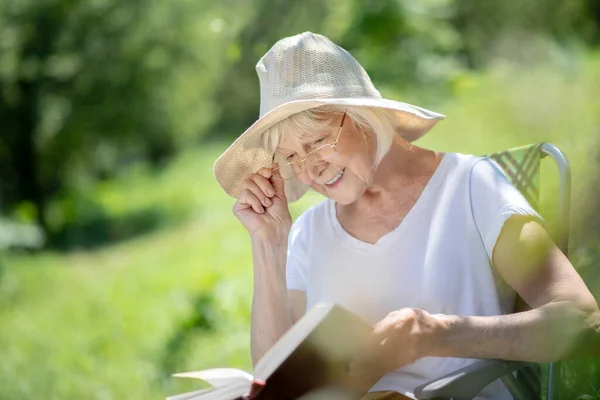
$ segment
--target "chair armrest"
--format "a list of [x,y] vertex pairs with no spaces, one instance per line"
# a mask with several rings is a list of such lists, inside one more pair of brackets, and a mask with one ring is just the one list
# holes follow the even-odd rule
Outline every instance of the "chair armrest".
[[417,387],[414,392],[417,399],[436,399],[441,398],[445,399],[466,400],[471,400],[489,384],[505,375],[512,373],[531,364],[527,362],[498,360],[481,360]]

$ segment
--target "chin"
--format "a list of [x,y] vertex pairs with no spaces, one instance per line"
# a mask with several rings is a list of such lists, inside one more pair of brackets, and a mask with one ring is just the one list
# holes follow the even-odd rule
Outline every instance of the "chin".
[[357,196],[347,195],[336,195],[334,196],[327,196],[330,198],[340,205],[348,205],[354,203],[358,198]]
[[322,187],[314,188],[314,189],[324,196],[332,200],[341,205],[348,205],[354,203],[360,196],[362,194],[348,188],[340,188],[335,191],[329,191]]
[[313,190],[317,191],[324,196],[333,200],[340,205],[348,205],[354,203],[364,192],[364,188],[356,186],[355,181],[349,176],[343,178],[350,178],[346,181],[342,181],[340,185],[334,189],[330,189],[325,186],[317,185],[312,185]]

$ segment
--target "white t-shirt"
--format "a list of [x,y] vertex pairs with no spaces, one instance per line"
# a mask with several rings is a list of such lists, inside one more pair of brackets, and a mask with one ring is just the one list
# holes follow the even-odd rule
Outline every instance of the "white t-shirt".
[[[358,240],[344,230],[337,219],[334,202],[328,199],[304,212],[295,222],[290,233],[287,263],[287,288],[306,291],[308,309],[318,302],[336,302],[373,324],[384,318],[389,312],[406,307],[423,309],[432,314],[475,316],[488,316],[512,313],[516,295],[513,289],[502,280],[491,263],[493,248],[505,221],[513,214],[531,215],[541,219],[525,199],[508,181],[497,165],[490,159],[448,152],[443,158],[415,205],[396,228],[372,244]],[[472,363],[472,359],[425,357],[410,365],[385,375],[370,391],[393,390],[411,397],[415,387]],[[510,395],[501,382],[495,381],[476,399],[511,399]]]

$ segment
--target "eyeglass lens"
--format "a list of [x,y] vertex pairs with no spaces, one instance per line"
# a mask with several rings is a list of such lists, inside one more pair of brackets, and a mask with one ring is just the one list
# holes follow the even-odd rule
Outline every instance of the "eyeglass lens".
[[311,152],[303,159],[296,162],[285,164],[279,169],[283,178],[287,180],[293,178],[299,174],[303,173],[308,166],[308,168],[321,165],[329,161],[337,156],[337,152],[334,146],[330,145],[326,145]]

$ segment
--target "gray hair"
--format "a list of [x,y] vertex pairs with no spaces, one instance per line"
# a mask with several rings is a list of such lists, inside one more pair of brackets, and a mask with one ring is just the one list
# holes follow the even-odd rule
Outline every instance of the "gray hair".
[[370,134],[374,135],[376,144],[375,167],[381,161],[390,149],[396,131],[395,120],[393,112],[382,108],[370,107],[348,107],[328,105],[303,111],[292,115],[267,130],[263,135],[263,142],[268,151],[275,153],[278,146],[284,135],[292,135],[302,139],[310,138],[311,132],[321,132],[335,119],[341,116],[345,112],[352,121],[363,134],[365,138]]

